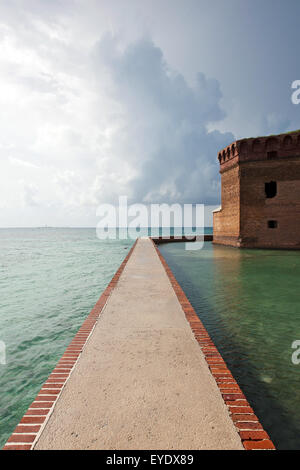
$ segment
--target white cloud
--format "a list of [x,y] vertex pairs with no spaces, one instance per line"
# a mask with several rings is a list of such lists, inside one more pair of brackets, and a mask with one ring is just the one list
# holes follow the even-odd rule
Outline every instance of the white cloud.
[[[94,224],[97,203],[115,201],[121,195],[127,195],[132,202],[197,202],[218,203],[218,167],[216,159],[217,150],[231,141],[234,136],[217,131],[207,132],[208,123],[222,121],[225,115],[220,106],[221,93],[218,81],[199,73],[192,88],[184,77],[168,65],[162,50],[148,36],[123,43],[121,35],[112,35],[94,28],[89,32],[85,17],[81,22],[69,7],[76,8],[77,2],[53,2],[50,10],[37,0],[11,2],[11,8],[0,6],[0,130],[0,201],[11,212],[8,219],[2,211],[1,225],[18,225],[20,206],[24,205],[31,209],[22,225],[42,225],[41,213],[47,224]],[[108,26],[103,20],[103,28]]]

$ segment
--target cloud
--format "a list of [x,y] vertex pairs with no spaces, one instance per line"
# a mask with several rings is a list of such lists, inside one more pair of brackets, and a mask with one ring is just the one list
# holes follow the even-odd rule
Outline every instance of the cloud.
[[[73,2],[69,2],[65,11],[59,1],[54,2],[49,19],[40,1],[33,0],[29,3],[19,2],[14,16],[11,9],[1,6],[0,39],[0,107],[6,111],[0,117],[0,198],[10,212],[9,223],[15,218],[17,226],[20,206],[30,208],[28,224],[39,225],[41,214],[49,225],[65,220],[65,224],[94,225],[97,204],[104,202],[117,202],[119,195],[127,195],[130,202],[203,202],[217,205],[219,198],[219,183],[217,151],[234,139],[232,134],[218,131],[208,132],[209,122],[222,122],[226,114],[219,104],[222,97],[219,82],[201,72],[197,74],[194,85],[190,85],[184,75],[178,72],[168,64],[162,49],[148,36],[125,43],[119,35],[106,34],[85,40],[77,37],[78,25],[74,23],[69,10]],[[7,225],[2,218],[0,225]]]
[[121,105],[123,124],[126,137],[118,140],[118,134],[111,149],[112,159],[121,157],[135,167],[135,174],[128,182],[128,193],[135,202],[155,202],[159,201],[174,202],[195,202],[218,203],[218,179],[217,151],[235,138],[231,133],[207,132],[209,122],[222,120],[225,115],[219,104],[222,96],[219,83],[215,80],[208,78],[202,73],[198,73],[194,87],[189,86],[183,75],[171,69],[165,61],[162,51],[148,38],[144,38],[121,50],[118,41],[110,35],[106,35],[97,45],[93,54],[93,61],[100,66],[95,68],[95,73],[101,75],[105,70],[108,74],[111,96]]
[[38,188],[35,186],[31,184],[24,183],[23,186],[23,202],[24,206],[34,207],[39,205],[38,198]]
[[270,113],[263,117],[262,122],[261,128],[264,129],[264,134],[268,135],[269,134],[273,134],[287,132],[289,129],[290,131],[291,121],[287,118],[278,113]]
[[[298,78],[299,71],[291,51],[299,39],[297,22],[299,6],[287,10],[282,2],[274,6],[274,0],[252,1],[245,17],[243,7],[235,0],[192,0],[184,2],[178,0],[148,1],[137,0],[106,2],[95,0],[11,0],[0,3],[0,168],[0,203],[8,212],[1,211],[0,226],[15,224],[42,225],[41,216],[47,224],[75,224],[94,225],[97,203],[115,201],[119,194],[127,194],[132,202],[169,201],[219,203],[219,183],[217,151],[235,138],[240,138],[282,132],[299,127],[299,108],[291,103],[291,82]],[[26,198],[20,181],[37,192]],[[276,11],[270,18],[270,9]],[[279,30],[285,34],[274,35]]]

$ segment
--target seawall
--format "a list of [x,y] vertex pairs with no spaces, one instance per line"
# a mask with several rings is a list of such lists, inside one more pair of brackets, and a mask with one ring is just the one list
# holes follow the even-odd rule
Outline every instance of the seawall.
[[166,237],[167,236],[151,237],[151,238],[154,242],[156,245],[167,243],[183,243],[201,241],[207,242],[209,241],[213,241],[213,235],[211,234],[204,234],[206,235],[186,236],[174,236],[174,235]]
[[154,243],[148,237],[137,241],[45,383],[4,447],[7,450],[54,449],[269,449],[274,447],[207,333],[205,329]]

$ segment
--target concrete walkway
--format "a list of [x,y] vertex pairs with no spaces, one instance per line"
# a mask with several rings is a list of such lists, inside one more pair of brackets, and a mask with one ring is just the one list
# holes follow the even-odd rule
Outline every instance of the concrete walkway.
[[154,247],[149,239],[140,239],[137,244],[75,368],[60,396],[53,412],[36,445],[36,449],[234,449],[243,449],[239,436],[231,420],[219,390],[209,370],[199,346],[196,341]]

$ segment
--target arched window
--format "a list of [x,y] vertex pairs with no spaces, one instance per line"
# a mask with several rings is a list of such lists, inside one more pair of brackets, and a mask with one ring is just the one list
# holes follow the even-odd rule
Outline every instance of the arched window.
[[265,185],[265,190],[266,198],[273,198],[276,196],[277,192],[277,183],[273,181],[269,182],[266,182]]

